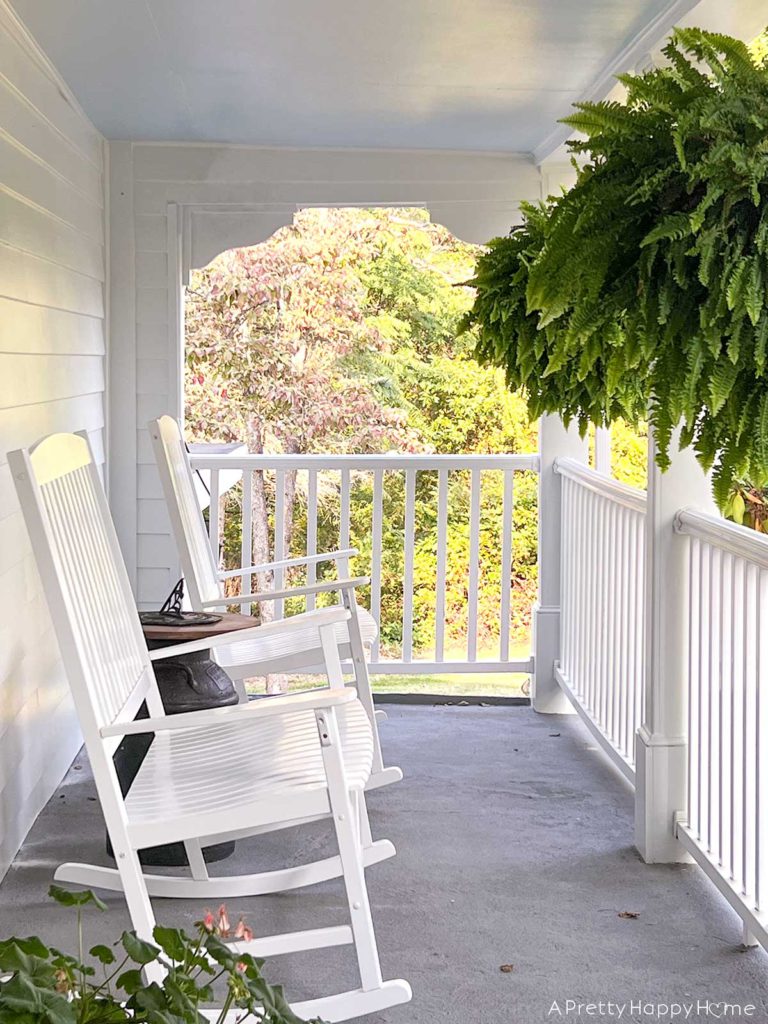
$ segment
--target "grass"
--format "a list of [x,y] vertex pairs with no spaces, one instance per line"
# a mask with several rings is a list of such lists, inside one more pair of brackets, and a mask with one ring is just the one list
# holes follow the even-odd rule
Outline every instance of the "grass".
[[519,673],[463,673],[455,674],[424,676],[387,674],[371,676],[373,693],[420,693],[455,696],[526,696],[529,676]]
[[[473,673],[443,674],[425,676],[408,674],[381,674],[370,677],[374,693],[427,694],[454,696],[510,696],[514,697],[527,696],[529,676],[525,674],[504,672],[490,673]],[[289,681],[288,690],[302,690],[317,684],[317,676],[292,676]],[[528,657],[530,648],[526,641],[510,649],[510,659],[523,660]],[[447,650],[445,654],[445,660],[461,660],[465,655],[464,650]],[[247,688],[253,692],[264,692],[260,682]],[[492,658],[495,652],[487,651],[480,653],[479,658]]]

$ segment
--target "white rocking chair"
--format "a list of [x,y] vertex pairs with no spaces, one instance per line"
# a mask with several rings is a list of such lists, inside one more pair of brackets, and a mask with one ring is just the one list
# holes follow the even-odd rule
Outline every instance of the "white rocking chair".
[[[295,1005],[296,1014],[340,1022],[410,1000],[411,992],[405,980],[382,981],[364,874],[364,867],[395,853],[391,843],[370,841],[363,791],[371,770],[374,743],[369,718],[353,690],[344,686],[335,635],[350,614],[344,608],[329,608],[246,631],[252,639],[277,637],[286,648],[305,631],[312,632],[322,653],[330,688],[243,705],[171,716],[165,716],[151,661],[199,649],[211,641],[194,641],[151,653],[147,650],[106,500],[86,438],[60,433],[49,437],[30,450],[9,453],[9,461],[72,691],[117,864],[115,869],[79,864],[62,865],[55,878],[124,892],[136,933],[150,941],[155,922],[149,896],[171,896],[207,900],[280,891],[339,876],[344,880],[351,924],[265,937],[236,945],[238,950],[261,956],[354,943],[361,980],[360,988]],[[201,847],[224,838],[241,838],[330,816],[333,822],[339,855],[312,864],[248,876],[208,878]],[[191,877],[144,875],[136,852],[151,845],[179,841],[186,845]],[[126,796],[122,796],[112,757],[123,735],[154,733],[152,744]],[[216,758],[216,771],[211,773],[205,752],[213,749],[231,756]],[[162,983],[163,969],[155,964],[147,970],[148,980]],[[150,718],[133,720],[144,701]]]
[[[164,416],[148,424],[171,523],[192,608],[198,612],[238,604],[242,606],[326,592],[338,592],[350,616],[336,625],[336,636],[342,662],[351,665],[358,695],[372,723],[374,748],[372,773],[366,788],[370,790],[401,780],[403,776],[400,767],[384,767],[377,725],[379,714],[374,707],[365,651],[377,634],[378,627],[370,613],[356,603],[355,589],[369,581],[363,577],[332,580],[284,590],[275,590],[224,597],[222,583],[227,578],[328,561],[343,562],[356,552],[350,549],[252,566],[229,572],[220,572],[211,546],[198,500],[188,454],[178,423],[171,416]],[[237,644],[223,644],[216,652],[217,660],[238,686],[241,702],[247,700],[243,680],[253,677],[281,673],[324,673],[323,660],[316,633],[309,629],[288,648],[279,640],[269,637],[247,640],[240,633]]]

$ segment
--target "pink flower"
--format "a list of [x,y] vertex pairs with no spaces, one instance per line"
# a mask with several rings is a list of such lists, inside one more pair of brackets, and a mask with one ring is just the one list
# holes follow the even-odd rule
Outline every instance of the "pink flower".
[[251,942],[253,939],[253,931],[244,921],[242,917],[241,917],[238,922],[234,932],[234,938],[239,940],[241,939],[247,942]]
[[228,935],[230,931],[230,924],[226,909],[226,905],[222,904],[219,908],[218,913],[218,930],[221,935],[224,936]]
[[205,913],[202,924],[205,930],[209,932],[213,932],[216,926],[214,917],[211,911],[207,910]]

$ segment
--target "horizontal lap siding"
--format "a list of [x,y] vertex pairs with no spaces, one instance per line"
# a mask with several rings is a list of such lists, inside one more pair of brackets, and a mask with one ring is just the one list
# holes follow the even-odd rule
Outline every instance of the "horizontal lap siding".
[[136,585],[140,605],[152,606],[165,597],[179,570],[145,428],[147,420],[166,412],[179,413],[171,396],[173,354],[169,323],[167,210],[170,202],[192,208],[191,252],[196,260],[206,262],[222,248],[259,242],[287,222],[301,204],[426,204],[435,219],[468,240],[482,241],[507,230],[517,217],[520,200],[540,197],[541,177],[530,159],[496,154],[321,150],[280,150],[239,146],[135,144],[128,149],[122,142],[111,147],[113,167],[120,158],[130,173],[132,224],[125,237],[134,248],[135,304],[130,311],[136,354],[135,444],[124,446],[121,439],[113,450],[127,467],[137,462],[135,524],[123,526],[122,542],[136,551]]
[[45,60],[0,0],[0,397],[0,878],[4,874],[36,817],[60,781],[80,745],[80,735],[39,578],[15,494],[6,457],[9,450],[29,445],[50,432],[86,430],[99,463],[104,462],[105,300],[103,141],[70,99]]

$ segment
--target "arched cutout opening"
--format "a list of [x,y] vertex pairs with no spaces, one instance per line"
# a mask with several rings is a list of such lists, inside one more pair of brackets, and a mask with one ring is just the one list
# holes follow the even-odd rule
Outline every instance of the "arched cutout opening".
[[[379,635],[371,653],[377,688],[393,692],[441,692],[454,696],[519,698],[525,691],[530,645],[530,611],[536,588],[536,480],[513,459],[536,451],[536,429],[528,423],[522,398],[507,392],[501,373],[478,366],[472,356],[472,336],[461,333],[461,322],[473,298],[468,282],[480,247],[460,240],[420,207],[304,208],[263,242],[222,252],[190,275],[186,298],[185,418],[188,440],[244,444],[255,468],[223,495],[212,532],[226,568],[353,546],[361,553],[347,561],[350,573],[373,577],[359,597],[379,621]],[[334,574],[334,564],[257,575],[255,589],[300,584]],[[305,610],[305,597],[253,607],[263,618]],[[317,604],[336,600],[332,593],[315,598]]]

